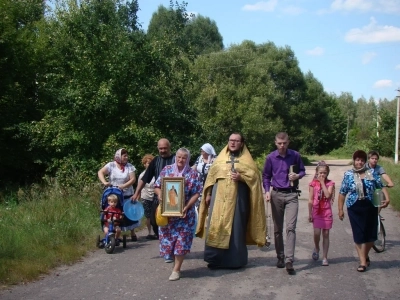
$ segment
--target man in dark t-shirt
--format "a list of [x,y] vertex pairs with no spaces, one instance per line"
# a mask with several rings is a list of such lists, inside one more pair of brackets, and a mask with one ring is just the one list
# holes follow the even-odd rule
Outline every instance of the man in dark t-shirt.
[[[163,138],[158,141],[157,147],[159,152],[159,156],[156,156],[151,162],[142,178],[138,182],[136,190],[133,196],[132,195],[132,200],[139,200],[141,195],[141,191],[146,183],[150,183],[153,177],[157,180],[161,171],[166,165],[170,165],[174,163],[175,156],[171,152],[171,147],[170,143],[167,139]],[[153,228],[154,234],[153,239],[158,239],[158,227],[156,223],[155,215],[158,204],[158,199],[156,194],[154,194],[152,204],[152,209],[150,219],[151,224]]]

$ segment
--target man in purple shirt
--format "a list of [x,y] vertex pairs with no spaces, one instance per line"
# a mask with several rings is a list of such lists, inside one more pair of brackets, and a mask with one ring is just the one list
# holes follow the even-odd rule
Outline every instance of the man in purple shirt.
[[[286,267],[287,272],[290,274],[294,273],[293,265],[296,235],[295,231],[296,227],[298,211],[298,179],[302,178],[305,174],[305,169],[299,153],[288,148],[289,140],[287,133],[283,132],[278,132],[275,137],[275,144],[277,149],[269,154],[266,158],[262,175],[263,179],[263,185],[266,193],[265,200],[271,203],[271,208],[274,225],[274,240],[278,260],[277,267],[282,268]],[[286,258],[285,255],[283,240],[283,225],[286,209]]]

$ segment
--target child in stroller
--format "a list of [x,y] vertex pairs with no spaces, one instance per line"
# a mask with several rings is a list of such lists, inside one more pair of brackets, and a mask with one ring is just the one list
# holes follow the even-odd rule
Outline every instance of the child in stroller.
[[[103,193],[101,201],[101,225],[104,233],[104,237],[102,240],[98,235],[97,241],[97,245],[100,249],[104,247],[107,253],[113,253],[115,246],[119,245],[121,241],[119,238],[121,233],[121,225],[122,227],[124,222],[122,208],[123,210],[123,192],[119,188],[115,187],[108,187]],[[123,235],[123,247],[126,248],[126,237],[127,236]]]
[[103,230],[104,234],[107,235],[109,231],[109,223],[113,221],[114,221],[114,225],[116,244],[118,247],[118,240],[121,232],[120,223],[123,218],[122,210],[121,209],[117,207],[118,201],[118,197],[114,194],[110,194],[107,196],[108,206],[104,211],[103,210],[104,214],[103,221],[104,219]]

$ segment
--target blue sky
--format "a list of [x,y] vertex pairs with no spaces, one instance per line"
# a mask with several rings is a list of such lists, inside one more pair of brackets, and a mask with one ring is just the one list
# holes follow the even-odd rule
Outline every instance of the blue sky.
[[[239,44],[244,40],[251,40],[258,44],[270,41],[281,47],[288,45],[294,52],[304,73],[311,71],[318,80],[323,84],[325,91],[334,93],[349,92],[353,95],[355,101],[363,95],[367,100],[372,96],[376,100],[386,98],[392,101],[398,94],[396,90],[400,88],[400,0],[271,0],[267,1],[249,0],[188,0],[187,11],[200,14],[215,21],[222,36],[225,47],[234,44]],[[169,8],[169,0],[139,0],[139,21],[146,31],[153,13],[157,11],[159,4]]]

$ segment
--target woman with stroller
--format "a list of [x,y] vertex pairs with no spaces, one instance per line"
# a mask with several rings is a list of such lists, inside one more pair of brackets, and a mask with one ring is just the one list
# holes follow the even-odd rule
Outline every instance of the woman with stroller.
[[179,280],[181,275],[180,270],[186,254],[190,252],[193,239],[193,233],[195,225],[195,209],[194,205],[199,196],[202,189],[202,184],[200,179],[198,173],[189,167],[190,153],[186,148],[180,148],[176,153],[175,163],[164,167],[155,183],[154,193],[158,196],[159,202],[166,201],[168,199],[162,199],[161,187],[162,183],[162,178],[167,177],[184,177],[184,205],[182,217],[169,217],[168,225],[159,227],[160,247],[160,256],[173,258],[175,263],[169,279],[171,281]]
[[[113,186],[117,187],[123,191],[124,198],[124,202],[129,201],[133,194],[134,193],[133,186],[136,180],[136,176],[135,174],[136,168],[132,164],[128,163],[128,154],[126,149],[122,148],[117,150],[114,157],[114,161],[108,163],[98,171],[98,177],[99,179],[105,187]],[[130,230],[131,232],[131,241],[137,241],[137,237],[134,229],[140,225],[140,221],[132,221],[125,217],[124,220],[122,229],[123,231]],[[108,176],[108,181],[106,180],[106,176]]]

